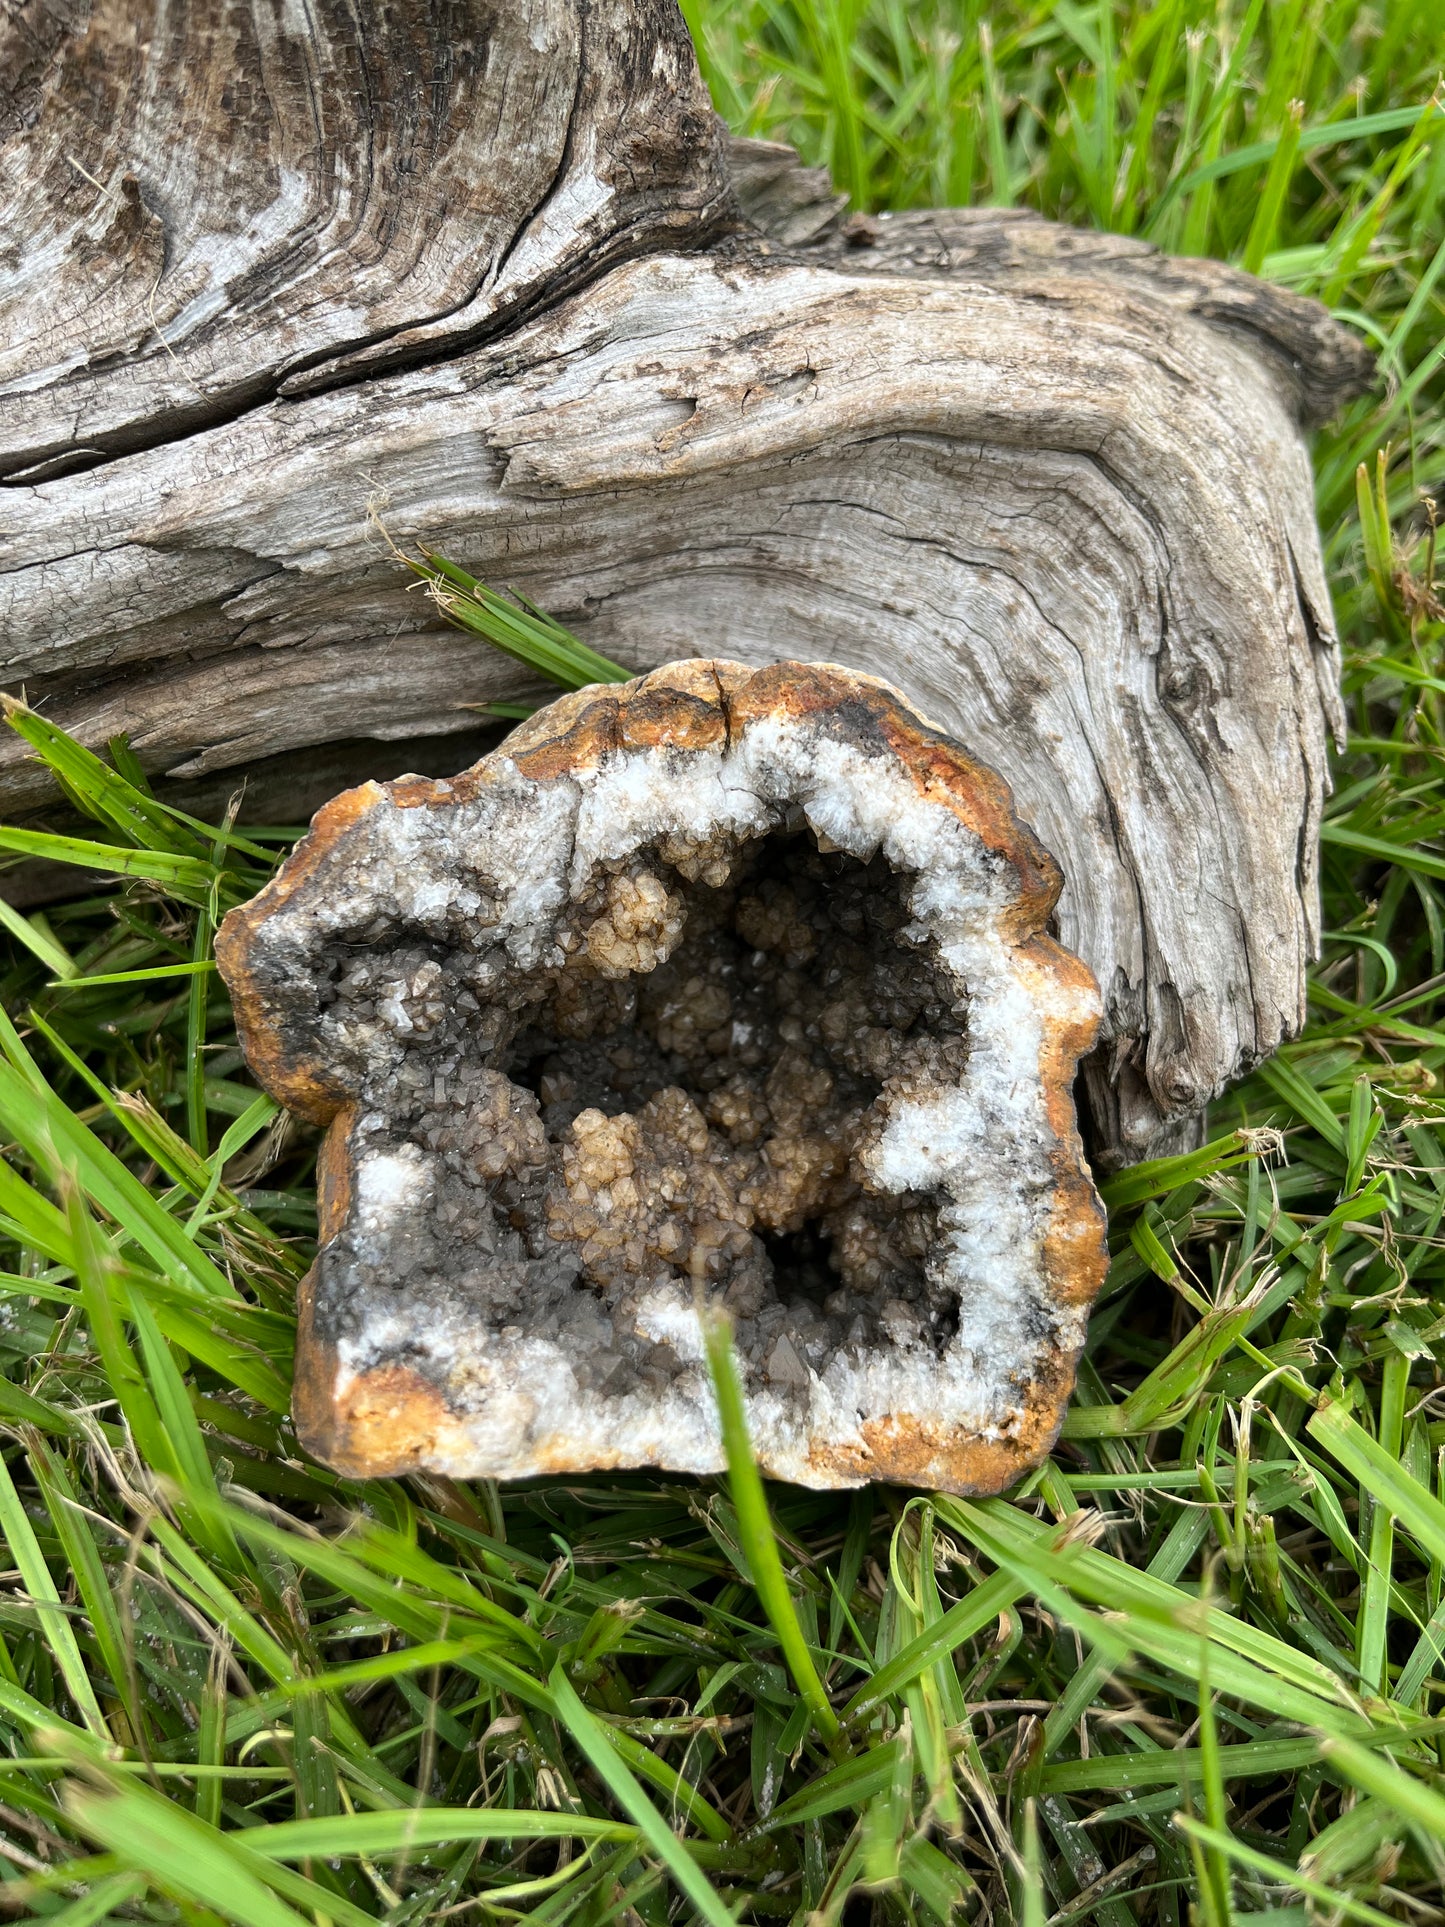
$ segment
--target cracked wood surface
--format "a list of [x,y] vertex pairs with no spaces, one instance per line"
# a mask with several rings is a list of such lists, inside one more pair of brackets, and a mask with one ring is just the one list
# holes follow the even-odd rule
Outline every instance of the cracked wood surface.
[[[1328,727],[1338,721],[1336,650],[1313,510],[1305,430],[1366,377],[1368,358],[1314,306],[1213,263],[1172,261],[1137,243],[990,209],[845,223],[835,195],[782,149],[735,143],[732,174],[745,219],[715,232],[730,192],[690,66],[663,103],[688,129],[669,167],[628,187],[648,210],[616,245],[556,238],[555,264],[488,319],[410,333],[403,368],[321,361],[328,393],[295,382],[296,341],[277,332],[255,404],[179,434],[170,361],[146,338],[107,373],[77,344],[71,373],[128,452],[0,494],[4,678],[90,741],[125,728],[147,767],[191,778],[357,736],[393,739],[474,727],[473,704],[523,693],[523,670],[437,622],[367,522],[367,502],[382,496],[389,530],[533,595],[599,649],[638,669],[690,654],[828,659],[883,675],[1001,772],[1067,875],[1059,933],[1097,972],[1106,1004],[1105,1040],[1086,1068],[1096,1144],[1111,1159],[1166,1147],[1211,1093],[1297,1028],[1318,921],[1315,859]],[[345,250],[297,297],[312,356],[335,353]],[[0,755],[0,807],[35,808],[48,788],[17,744]],[[468,232],[517,262],[470,201],[449,210],[453,270]],[[56,455],[43,383],[28,427],[27,464]],[[659,3],[628,18],[654,24],[662,65],[678,60],[677,18]],[[622,180],[617,124],[597,132],[596,179]],[[264,360],[264,327],[243,308],[234,358]],[[415,322],[450,269],[433,263],[405,295]],[[502,10],[514,25],[573,9]],[[490,63],[477,89],[490,102],[500,69]],[[658,72],[634,48],[628,73]]]
[[525,5],[453,0],[366,7],[325,0],[306,6],[151,0],[27,0],[0,13],[0,177],[6,182],[6,245],[0,257],[0,476],[52,474],[218,423],[280,392],[296,394],[399,362],[454,352],[507,325],[508,319],[632,252],[702,239],[730,208],[723,139],[673,0],[527,0]]

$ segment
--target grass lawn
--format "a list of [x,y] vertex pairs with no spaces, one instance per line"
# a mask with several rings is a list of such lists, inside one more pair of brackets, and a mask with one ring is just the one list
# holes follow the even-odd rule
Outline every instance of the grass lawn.
[[0,1040],[0,1533],[0,1903],[57,1927],[123,1920],[290,1927],[432,1920],[947,1922],[1068,1924],[1445,1920],[1445,790],[1441,783],[1445,644],[1429,498],[1445,472],[1445,115],[1430,105],[1445,47],[1438,0],[1159,0],[1154,6],[1062,0],[684,0],[717,103],[737,129],[793,140],[865,209],[999,200],[1232,260],[1325,302],[1379,350],[1381,384],[1318,440],[1318,504],[1345,648],[1351,726],[1324,832],[1326,937],[1307,1033],[1215,1105],[1206,1149],[1110,1180],[1113,1262],[1059,1450],[1023,1487],[994,1502],[760,1488],[736,1439],[732,1479],[597,1478],[501,1490],[428,1479],[353,1485],[301,1457],[287,1427],[293,1296],[314,1236],[313,1143],[249,1083],[208,951],[216,916],[255,890],[287,839],[183,822],[153,801],[124,743],[102,765],[25,712],[11,718],[97,823],[62,855],[132,880],[40,915],[4,909]]

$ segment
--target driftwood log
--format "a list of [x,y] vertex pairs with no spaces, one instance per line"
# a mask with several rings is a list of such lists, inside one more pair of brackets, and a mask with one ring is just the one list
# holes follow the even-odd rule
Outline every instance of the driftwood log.
[[[1176,1142],[1210,1096],[1300,1024],[1305,965],[1317,941],[1316,833],[1338,703],[1336,648],[1313,511],[1306,430],[1368,378],[1368,357],[1316,307],[1223,267],[993,209],[853,221],[785,149],[728,141],[709,104],[674,0],[397,0],[385,9],[145,0],[20,0],[0,21],[0,120],[6,199],[0,248],[0,679],[92,742],[125,730],[148,769],[187,781],[292,754],[300,794],[317,747],[475,730],[474,704],[533,692],[507,661],[441,626],[368,525],[376,500],[392,533],[532,595],[599,649],[641,669],[688,654],[827,659],[886,676],[1001,772],[1067,877],[1057,928],[1101,981],[1105,1031],[1085,1071],[1095,1148],[1126,1160]],[[47,785],[17,743],[0,759],[0,809],[40,807]]]

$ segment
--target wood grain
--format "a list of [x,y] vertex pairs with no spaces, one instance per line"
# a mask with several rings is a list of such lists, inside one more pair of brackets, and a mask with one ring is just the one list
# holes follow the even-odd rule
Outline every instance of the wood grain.
[[[520,672],[439,624],[367,521],[378,497],[390,532],[535,596],[594,646],[639,669],[688,654],[833,660],[892,680],[1004,776],[1064,866],[1060,935],[1090,962],[1107,1003],[1105,1041],[1087,1068],[1096,1144],[1109,1159],[1175,1144],[1208,1098],[1303,1020],[1304,969],[1318,939],[1317,830],[1338,658],[1312,505],[1307,428],[1367,377],[1368,357],[1315,306],[1214,263],[1171,261],[1140,244],[1022,215],[973,210],[848,223],[827,185],[761,142],[740,144],[734,202],[692,69],[658,107],[589,122],[598,178],[621,179],[626,142],[663,143],[681,125],[672,160],[608,206],[633,205],[637,225],[569,237],[515,211],[533,192],[523,155],[506,174],[507,220],[480,206],[493,183],[469,129],[450,162],[473,197],[429,202],[446,242],[435,261],[414,241],[422,185],[400,176],[390,293],[339,243],[308,257],[294,304],[266,255],[273,311],[256,301],[199,323],[188,353],[247,372],[221,419],[187,416],[171,359],[148,334],[92,358],[81,322],[57,316],[33,388],[15,400],[20,456],[67,461],[77,441],[101,450],[90,470],[13,486],[2,493],[2,680],[92,741],[129,731],[146,766],[183,778],[358,735],[403,738],[472,725],[467,705],[517,693]],[[637,90],[658,67],[634,47],[617,79],[575,80],[584,40],[607,9],[570,13],[573,99]],[[504,11],[476,97],[490,104],[519,20],[554,21],[551,2]],[[0,807],[33,808],[46,789],[16,744],[0,754]],[[682,57],[668,6],[624,9],[666,66]],[[459,288],[469,233],[494,264],[484,290],[428,329]],[[74,42],[54,55],[45,101],[70,100]],[[41,115],[19,147],[43,146],[53,173],[65,131]],[[385,16],[420,47],[436,29],[418,8]],[[554,236],[531,281],[518,264],[543,228]],[[341,339],[347,302],[370,318]],[[217,219],[213,197],[192,224],[198,236]]]
[[0,14],[0,178],[6,182],[6,245],[0,267],[0,475],[53,473],[215,424],[281,391],[300,392],[378,367],[456,350],[627,253],[704,238],[731,209],[722,139],[673,0],[428,0],[374,7],[324,0],[301,7],[265,0],[138,0],[29,0]]

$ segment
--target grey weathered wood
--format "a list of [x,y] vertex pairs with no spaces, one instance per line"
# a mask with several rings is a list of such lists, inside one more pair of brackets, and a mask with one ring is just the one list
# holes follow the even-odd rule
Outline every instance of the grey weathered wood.
[[[366,519],[378,496],[390,531],[536,596],[599,648],[641,668],[687,653],[828,658],[883,673],[1001,771],[1068,875],[1060,931],[1100,975],[1109,1032],[1087,1075],[1098,1140],[1109,1155],[1139,1156],[1301,1022],[1305,963],[1318,938],[1315,846],[1338,664],[1313,512],[1306,428],[1363,379],[1363,353],[1314,306],[1212,263],[1171,261],[1136,243],[991,210],[847,224],[827,187],[760,142],[741,146],[735,179],[752,224],[715,234],[728,189],[709,138],[696,130],[696,76],[675,84],[687,131],[670,177],[689,251],[677,251],[658,201],[625,241],[567,246],[505,315],[405,337],[406,369],[321,361],[327,393],[295,382],[296,344],[282,330],[252,406],[230,395],[223,419],[178,435],[177,403],[147,336],[113,374],[76,362],[91,414],[129,455],[3,493],[5,678],[92,740],[126,728],[148,767],[192,777],[343,737],[408,737],[473,723],[463,705],[519,693],[522,672],[437,623]],[[307,295],[308,358],[335,354],[341,256]],[[36,804],[45,786],[14,749],[0,759],[0,805]],[[626,118],[595,126],[596,179],[626,173],[613,142],[652,139]],[[27,461],[53,458],[61,401],[41,383]],[[266,364],[264,331],[249,308],[237,319],[237,359]],[[647,11],[667,61],[677,59],[676,19],[659,3]],[[479,213],[457,212],[453,262]],[[423,274],[412,311],[437,300]],[[506,19],[554,17],[539,1]],[[477,99],[500,99],[492,65]],[[656,71],[634,47],[628,72]]]
[[280,392],[299,393],[374,369],[457,351],[628,253],[703,239],[730,207],[722,140],[674,0],[526,0],[526,5],[453,0],[370,7],[325,0],[303,7],[204,0],[30,0],[0,13],[0,174],[7,204],[0,270],[0,475],[54,473],[220,422]]

